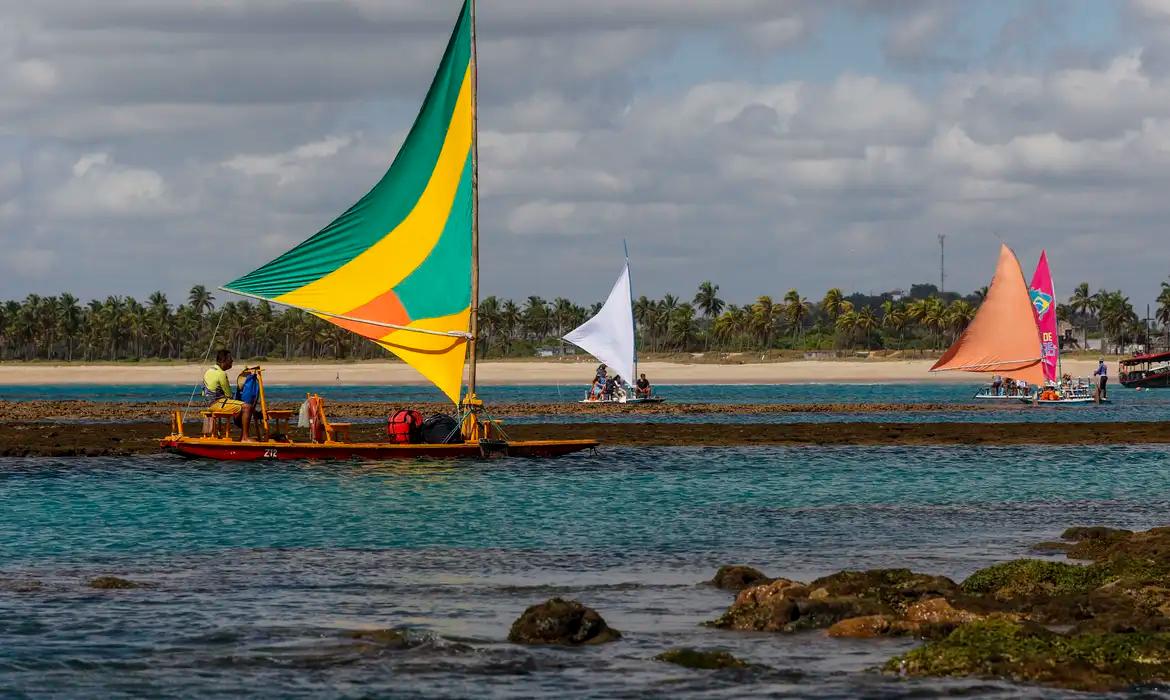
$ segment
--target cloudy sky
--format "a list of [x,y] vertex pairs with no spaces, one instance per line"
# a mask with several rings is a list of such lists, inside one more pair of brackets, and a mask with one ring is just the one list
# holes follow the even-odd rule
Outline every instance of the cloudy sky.
[[[691,296],[697,283],[710,278],[733,303],[795,287],[812,299],[831,286],[876,292],[938,278],[938,234],[947,234],[947,287],[967,291],[987,283],[1000,239],[1010,243],[1028,269],[1046,246],[1061,297],[1077,282],[1125,290],[1139,308],[1152,299],[1170,268],[1170,0],[1005,0],[979,3],[956,0],[480,0],[480,63],[483,294],[565,296],[581,302],[603,299],[620,265],[622,238],[630,241],[636,293]],[[70,291],[84,297],[164,291],[179,299],[193,283],[217,286],[255,267],[319,229],[364,193],[389,165],[438,62],[461,0],[0,0],[0,299]]]

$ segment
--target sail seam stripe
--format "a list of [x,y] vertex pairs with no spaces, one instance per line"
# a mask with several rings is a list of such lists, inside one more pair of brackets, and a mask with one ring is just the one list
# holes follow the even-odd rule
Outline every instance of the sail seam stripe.
[[221,287],[220,289],[231,293],[301,310],[316,315],[347,321],[366,324],[379,327],[430,335],[465,338],[470,340],[471,334],[466,331],[439,331],[395,324],[333,313],[312,308],[277,301],[260,296],[246,293],[226,287]]

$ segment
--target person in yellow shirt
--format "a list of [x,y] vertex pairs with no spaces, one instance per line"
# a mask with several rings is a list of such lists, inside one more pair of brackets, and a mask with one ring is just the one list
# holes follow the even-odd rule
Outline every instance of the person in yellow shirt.
[[[227,372],[233,365],[233,358],[229,350],[221,349],[216,354],[216,364],[205,372],[204,379],[203,396],[209,400],[209,408],[224,410],[231,410],[235,413],[240,414],[241,424],[241,441],[249,441],[249,424],[251,420],[252,406],[242,401],[232,398],[233,393]],[[212,431],[211,419],[207,418],[204,422],[203,433],[205,437],[210,435]]]

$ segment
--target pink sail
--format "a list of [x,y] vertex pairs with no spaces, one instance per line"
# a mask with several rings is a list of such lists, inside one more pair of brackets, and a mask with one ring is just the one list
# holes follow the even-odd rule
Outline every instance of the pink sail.
[[1055,298],[1053,283],[1046,255],[1046,251],[1042,251],[1036,270],[1029,286],[1029,294],[1033,307],[1037,326],[1040,334],[1044,375],[1046,381],[1056,381],[1059,361],[1059,348]]

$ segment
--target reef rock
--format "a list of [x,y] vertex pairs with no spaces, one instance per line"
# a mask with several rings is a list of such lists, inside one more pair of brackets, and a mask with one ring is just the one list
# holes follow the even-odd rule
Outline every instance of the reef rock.
[[520,644],[538,644],[575,646],[599,644],[619,639],[622,634],[608,626],[603,618],[594,610],[576,601],[555,598],[530,607],[512,624],[508,637],[509,641]]
[[769,582],[773,580],[755,568],[743,565],[727,565],[719,568],[710,584],[720,589],[732,591],[739,591],[749,587]]
[[715,670],[729,668],[748,668],[749,664],[726,651],[718,650],[703,650],[687,648],[675,648],[654,657],[658,660],[692,669]]
[[134,589],[142,587],[143,585],[129,580],[114,576],[101,576],[90,580],[87,585],[91,588],[108,590],[123,589]]
[[1059,634],[1033,623],[995,618],[963,625],[943,639],[935,641],[888,661],[885,671],[914,676],[974,676],[1037,683],[1070,689],[1099,692],[1124,689],[1134,685],[1170,681],[1170,634]]
[[818,579],[806,585],[784,579],[746,589],[740,592],[732,606],[718,619],[711,623],[715,627],[744,630],[792,632],[809,629],[823,629],[850,618],[885,616],[890,620],[899,619],[909,606],[925,599],[960,593],[957,585],[948,578],[915,573],[907,569],[884,569],[868,571],[845,571]]
[[781,578],[768,583],[755,586],[745,589],[738,594],[735,601],[720,618],[711,623],[715,627],[731,629],[769,631],[782,631],[790,623],[799,617],[796,599],[807,594],[807,588],[797,582]]

